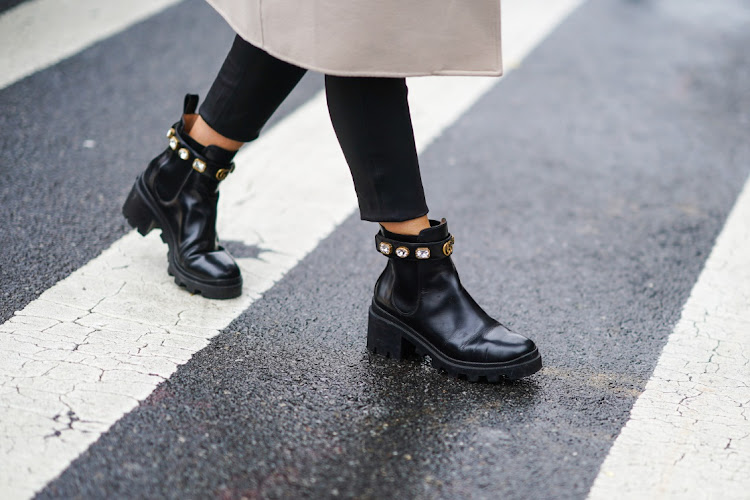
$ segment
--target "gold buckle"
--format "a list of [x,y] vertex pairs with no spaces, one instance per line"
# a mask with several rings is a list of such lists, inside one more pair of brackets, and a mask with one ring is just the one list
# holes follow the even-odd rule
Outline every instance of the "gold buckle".
[[455,240],[455,238],[451,236],[451,239],[443,245],[443,249],[442,249],[445,256],[450,256],[453,252],[453,248]]

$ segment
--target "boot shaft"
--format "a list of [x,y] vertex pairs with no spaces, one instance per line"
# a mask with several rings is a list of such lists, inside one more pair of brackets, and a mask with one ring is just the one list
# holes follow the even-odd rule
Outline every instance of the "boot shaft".
[[145,175],[147,183],[154,186],[155,192],[164,203],[168,203],[175,199],[183,189],[198,190],[208,199],[217,197],[219,185],[235,168],[232,160],[236,153],[212,145],[204,146],[193,139],[188,133],[199,116],[195,112],[199,96],[188,94],[185,98],[182,118],[167,131],[168,148],[150,163]]
[[451,257],[453,249],[454,239],[448,230],[446,220],[439,221],[432,220],[430,228],[424,230],[417,236],[400,235],[392,233],[382,228],[376,239],[376,244],[379,251],[390,258],[375,287],[375,300],[383,306],[396,310],[407,315],[412,315],[432,302],[440,300],[447,290],[463,290],[459,277]]

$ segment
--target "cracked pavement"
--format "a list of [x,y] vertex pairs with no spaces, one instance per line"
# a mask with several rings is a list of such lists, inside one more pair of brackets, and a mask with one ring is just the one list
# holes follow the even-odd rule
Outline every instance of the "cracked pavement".
[[631,411],[630,418],[611,450],[591,491],[590,499],[629,498],[708,498],[747,499],[748,472],[750,468],[750,292],[750,185],[748,184],[729,218],[682,312],[682,316],[664,348],[651,378]]
[[[372,250],[373,226],[357,221],[352,183],[330,132],[318,75],[307,76],[258,143],[241,152],[238,169],[222,189],[219,234],[238,255],[247,286],[240,300],[209,302],[175,287],[165,270],[165,248],[154,233],[145,239],[128,232],[118,211],[133,179],[151,153],[164,147],[163,130],[176,118],[183,92],[206,89],[232,36],[203,2],[189,0],[174,8],[0,92],[0,166],[12,165],[25,175],[0,175],[0,202],[9,215],[0,219],[0,238],[5,254],[0,275],[0,492],[9,497],[70,498],[277,498],[295,496],[361,498],[580,498],[616,494],[730,498],[747,492],[747,342],[748,312],[747,237],[737,233],[706,261],[749,172],[748,8],[744,0],[718,3],[608,0],[587,2],[522,61],[543,15],[521,22],[506,1],[506,67],[515,69],[496,87],[476,79],[412,80],[409,87],[431,213],[447,217],[457,239],[455,259],[465,285],[494,316],[537,341],[546,363],[541,374],[514,384],[472,384],[442,376],[418,360],[396,363],[365,354],[365,312],[383,259]],[[200,23],[212,37],[194,36]],[[464,113],[475,96],[490,91]]]

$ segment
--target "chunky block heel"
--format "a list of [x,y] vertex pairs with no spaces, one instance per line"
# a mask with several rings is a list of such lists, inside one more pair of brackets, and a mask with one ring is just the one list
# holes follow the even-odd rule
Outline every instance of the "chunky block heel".
[[158,223],[151,210],[141,195],[138,191],[139,178],[131,190],[123,206],[122,210],[127,222],[143,236],[147,235],[152,229],[158,228]]
[[402,335],[401,331],[394,325],[377,316],[373,311],[371,306],[369,313],[369,318],[367,340],[367,347],[370,352],[394,359],[401,359],[408,356],[414,352],[414,347]]

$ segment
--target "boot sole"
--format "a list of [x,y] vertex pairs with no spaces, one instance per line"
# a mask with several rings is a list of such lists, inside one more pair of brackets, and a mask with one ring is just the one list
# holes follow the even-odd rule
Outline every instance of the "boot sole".
[[175,258],[175,254],[173,250],[176,246],[174,237],[162,215],[156,207],[156,203],[146,187],[141,175],[139,175],[123,206],[123,214],[131,227],[137,230],[141,235],[146,236],[152,229],[161,229],[161,240],[168,245],[168,272],[178,286],[185,287],[190,293],[201,293],[204,297],[212,299],[227,299],[239,297],[242,291],[242,277],[236,280],[208,282],[198,277],[193,276],[181,267]]
[[416,353],[419,357],[430,356],[432,367],[443,370],[453,376],[463,377],[472,382],[477,382],[483,379],[493,383],[498,382],[502,379],[515,380],[534,374],[542,368],[542,359],[537,349],[518,358],[507,362],[489,363],[468,362],[454,359],[442,353],[418,333],[373,302],[369,310],[367,347],[370,352],[394,359],[400,359]]

